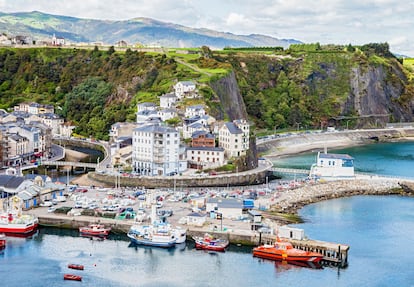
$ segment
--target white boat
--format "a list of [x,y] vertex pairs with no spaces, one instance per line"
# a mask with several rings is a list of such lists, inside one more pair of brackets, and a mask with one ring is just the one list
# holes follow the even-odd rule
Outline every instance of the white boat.
[[8,235],[26,235],[35,232],[38,226],[38,218],[31,215],[22,214],[22,200],[18,197],[13,195],[8,201],[8,207],[6,212],[0,214],[0,233],[4,233]]
[[133,243],[140,245],[154,246],[159,247],[163,247],[167,248],[172,247],[176,244],[184,243],[186,240],[186,229],[180,228],[181,227],[174,228],[168,223],[157,220],[151,220],[156,218],[156,205],[152,205],[152,210],[150,218],[151,224],[147,225],[135,225],[131,227],[127,235]]
[[135,225],[131,227],[127,235],[131,240],[134,243],[138,245],[143,245],[161,247],[167,248],[172,247],[176,244],[177,240],[176,234],[171,229],[168,224],[159,223],[161,224],[145,225]]
[[37,229],[38,225],[38,219],[31,215],[19,215],[11,213],[4,213],[0,215],[0,233],[11,234],[9,235],[16,234],[29,234],[33,232]]

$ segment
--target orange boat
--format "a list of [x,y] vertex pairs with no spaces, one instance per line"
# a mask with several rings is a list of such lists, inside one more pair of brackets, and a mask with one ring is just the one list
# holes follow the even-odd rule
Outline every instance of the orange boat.
[[253,256],[256,257],[273,260],[281,260],[289,262],[310,262],[317,263],[323,258],[322,254],[316,252],[306,251],[294,248],[290,242],[277,240],[274,245],[264,245],[257,247],[253,249]]
[[82,276],[71,274],[64,274],[64,280],[71,280],[78,281],[82,281]]

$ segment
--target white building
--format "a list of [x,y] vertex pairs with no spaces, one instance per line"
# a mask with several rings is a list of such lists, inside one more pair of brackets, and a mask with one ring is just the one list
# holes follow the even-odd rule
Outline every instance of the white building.
[[173,108],[166,108],[158,111],[158,115],[161,119],[161,121],[165,121],[176,117],[178,116],[176,110]]
[[133,139],[132,144],[133,148],[132,153],[132,164],[134,171],[144,175],[154,176],[158,175],[162,176],[180,172],[180,162],[179,155],[180,139],[178,131],[172,128],[155,124],[151,124],[147,125],[144,125],[133,130]]
[[155,110],[142,110],[136,113],[136,123],[141,124],[143,124],[147,122],[152,119],[157,118],[161,121],[161,119],[159,116],[157,111]]
[[42,113],[37,115],[41,118],[42,123],[51,128],[53,136],[54,135],[59,135],[61,126],[64,122],[64,119],[57,115],[53,113]]
[[219,147],[187,147],[187,159],[188,163],[191,168],[204,169],[216,168],[221,166],[225,164],[224,157],[224,149]]
[[149,102],[145,102],[137,104],[137,111],[138,113],[142,111],[156,111],[158,107],[157,106],[156,104]]
[[162,95],[160,98],[160,107],[166,109],[175,107],[175,103],[176,103],[178,99],[176,95],[173,93],[169,93]]
[[190,81],[180,81],[174,85],[175,95],[180,99],[186,94],[188,94],[196,91],[196,86],[194,82]]
[[250,132],[249,125],[246,120],[236,120],[234,121],[225,123],[219,130],[219,146],[225,148],[225,153],[228,158],[241,156],[246,155],[246,152],[249,148],[249,134]]
[[331,154],[326,152],[322,153],[318,152],[317,159],[316,163],[311,166],[310,175],[312,177],[326,178],[327,177],[354,177],[354,158],[346,154]]
[[198,116],[201,117],[207,114],[206,113],[206,112],[203,105],[194,105],[186,108],[185,115],[186,118],[190,118]]

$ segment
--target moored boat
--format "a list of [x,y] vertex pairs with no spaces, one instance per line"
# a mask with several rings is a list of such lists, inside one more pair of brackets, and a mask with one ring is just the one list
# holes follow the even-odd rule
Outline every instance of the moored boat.
[[37,230],[38,224],[38,218],[31,215],[20,215],[12,213],[4,213],[0,215],[0,233],[4,233],[8,235],[19,234],[23,235],[25,234],[29,234]]
[[195,240],[195,245],[196,249],[200,249],[213,251],[217,251],[224,252],[226,247],[229,245],[229,241],[225,239],[215,238],[211,235],[207,233],[202,237],[200,236],[193,236],[194,242]]
[[102,224],[90,224],[90,225],[78,228],[81,235],[92,236],[108,236],[110,232],[111,228],[110,227],[106,227]]
[[170,228],[167,224],[161,224],[151,225],[135,225],[131,227],[127,235],[130,239],[132,243],[139,245],[143,245],[159,247],[168,248],[173,247],[177,241],[177,237],[175,233]]
[[0,234],[0,250],[4,249],[6,246],[6,238],[5,234]]
[[64,274],[64,280],[71,280],[78,281],[82,281],[82,276],[77,275],[73,274]]
[[293,246],[290,242],[277,240],[274,245],[263,245],[253,248],[253,256],[256,257],[273,260],[281,260],[289,262],[309,262],[318,263],[322,258],[323,260],[323,255],[319,253],[310,251],[304,251],[293,247]]
[[78,264],[68,264],[68,268],[73,269],[80,270],[84,270],[84,265]]

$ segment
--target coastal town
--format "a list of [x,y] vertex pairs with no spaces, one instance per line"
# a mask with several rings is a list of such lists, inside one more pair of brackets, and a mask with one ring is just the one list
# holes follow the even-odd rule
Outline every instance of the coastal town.
[[[89,172],[70,183],[53,182],[51,177],[31,174],[24,175],[16,165],[29,164],[40,165],[45,156],[52,159],[56,154],[43,147],[52,146],[52,142],[42,142],[30,143],[29,138],[49,139],[43,136],[21,137],[24,148],[15,149],[15,152],[23,150],[27,152],[4,161],[10,165],[0,177],[3,183],[2,206],[3,210],[1,232],[33,235],[39,225],[79,229],[80,233],[89,236],[107,236],[111,232],[127,234],[133,243],[153,246],[170,247],[192,238],[199,248],[223,251],[229,244],[258,245],[265,243],[277,244],[277,238],[287,238],[294,246],[288,248],[310,250],[312,259],[346,267],[349,246],[338,243],[320,242],[307,238],[304,230],[287,227],[290,222],[283,214],[295,214],[301,206],[317,201],[358,194],[411,194],[409,182],[376,176],[358,175],[354,173],[353,158],[348,155],[341,155],[319,152],[318,157],[308,174],[301,179],[289,182],[283,181],[264,182],[254,185],[235,186],[197,187],[171,185],[167,188],[147,188],[143,186],[122,186],[120,178],[117,185],[111,186],[89,175],[113,177],[113,165],[122,163],[122,168],[131,163],[130,173],[123,171],[116,176],[139,179],[165,177],[175,182],[179,178],[188,178],[192,181],[208,177],[218,178],[229,175],[216,172],[203,175],[197,172],[206,168],[219,168],[228,159],[246,152],[248,144],[241,150],[229,150],[229,146],[236,147],[247,140],[248,125],[243,126],[243,120],[223,124],[217,131],[221,142],[234,142],[218,148],[214,146],[214,136],[205,130],[207,125],[198,124],[202,130],[192,130],[187,126],[182,129],[191,137],[193,145],[184,152],[190,159],[185,165],[182,157],[178,156],[169,163],[164,158],[175,158],[161,153],[148,152],[153,146],[153,139],[169,142],[168,149],[179,150],[179,131],[160,125],[160,118],[154,119],[157,110],[154,105],[138,104],[137,123],[129,124],[119,123],[113,126],[111,132],[111,156],[94,172]],[[31,117],[41,110],[53,111],[52,107],[46,107],[33,103],[19,105],[12,114],[16,116],[25,112]],[[42,124],[58,139],[72,137],[66,123],[60,119],[56,134],[51,131],[50,121]],[[243,173],[254,173],[264,167],[268,172],[272,165],[266,158],[258,159],[257,169],[234,171],[231,176],[243,177]],[[278,138],[263,141],[262,144],[272,142],[280,147],[284,143],[291,148],[290,141],[298,139],[294,137]],[[187,118],[204,118],[206,114],[197,112],[203,108],[199,106],[187,108]],[[19,132],[7,121],[9,129],[3,139],[16,138],[9,131]],[[331,146],[339,146],[337,133],[332,133]],[[260,249],[255,255],[270,258],[265,253],[274,251]],[[82,157],[82,153],[66,150],[73,158]],[[310,147],[297,144],[296,153]],[[155,155],[153,162],[141,160],[148,158],[148,154]],[[19,128],[27,130],[25,122],[20,122]],[[19,230],[19,221],[24,223],[24,229]],[[199,155],[204,151],[203,156],[194,157],[194,150]],[[28,147],[39,147],[28,153]],[[403,129],[407,134],[412,133],[411,129]],[[343,138],[339,143],[347,145]],[[213,151],[220,152],[216,158]],[[326,142],[329,135],[323,135]],[[34,130],[42,134],[40,128]],[[291,153],[287,147],[285,153]],[[128,140],[132,145],[127,147]]]

